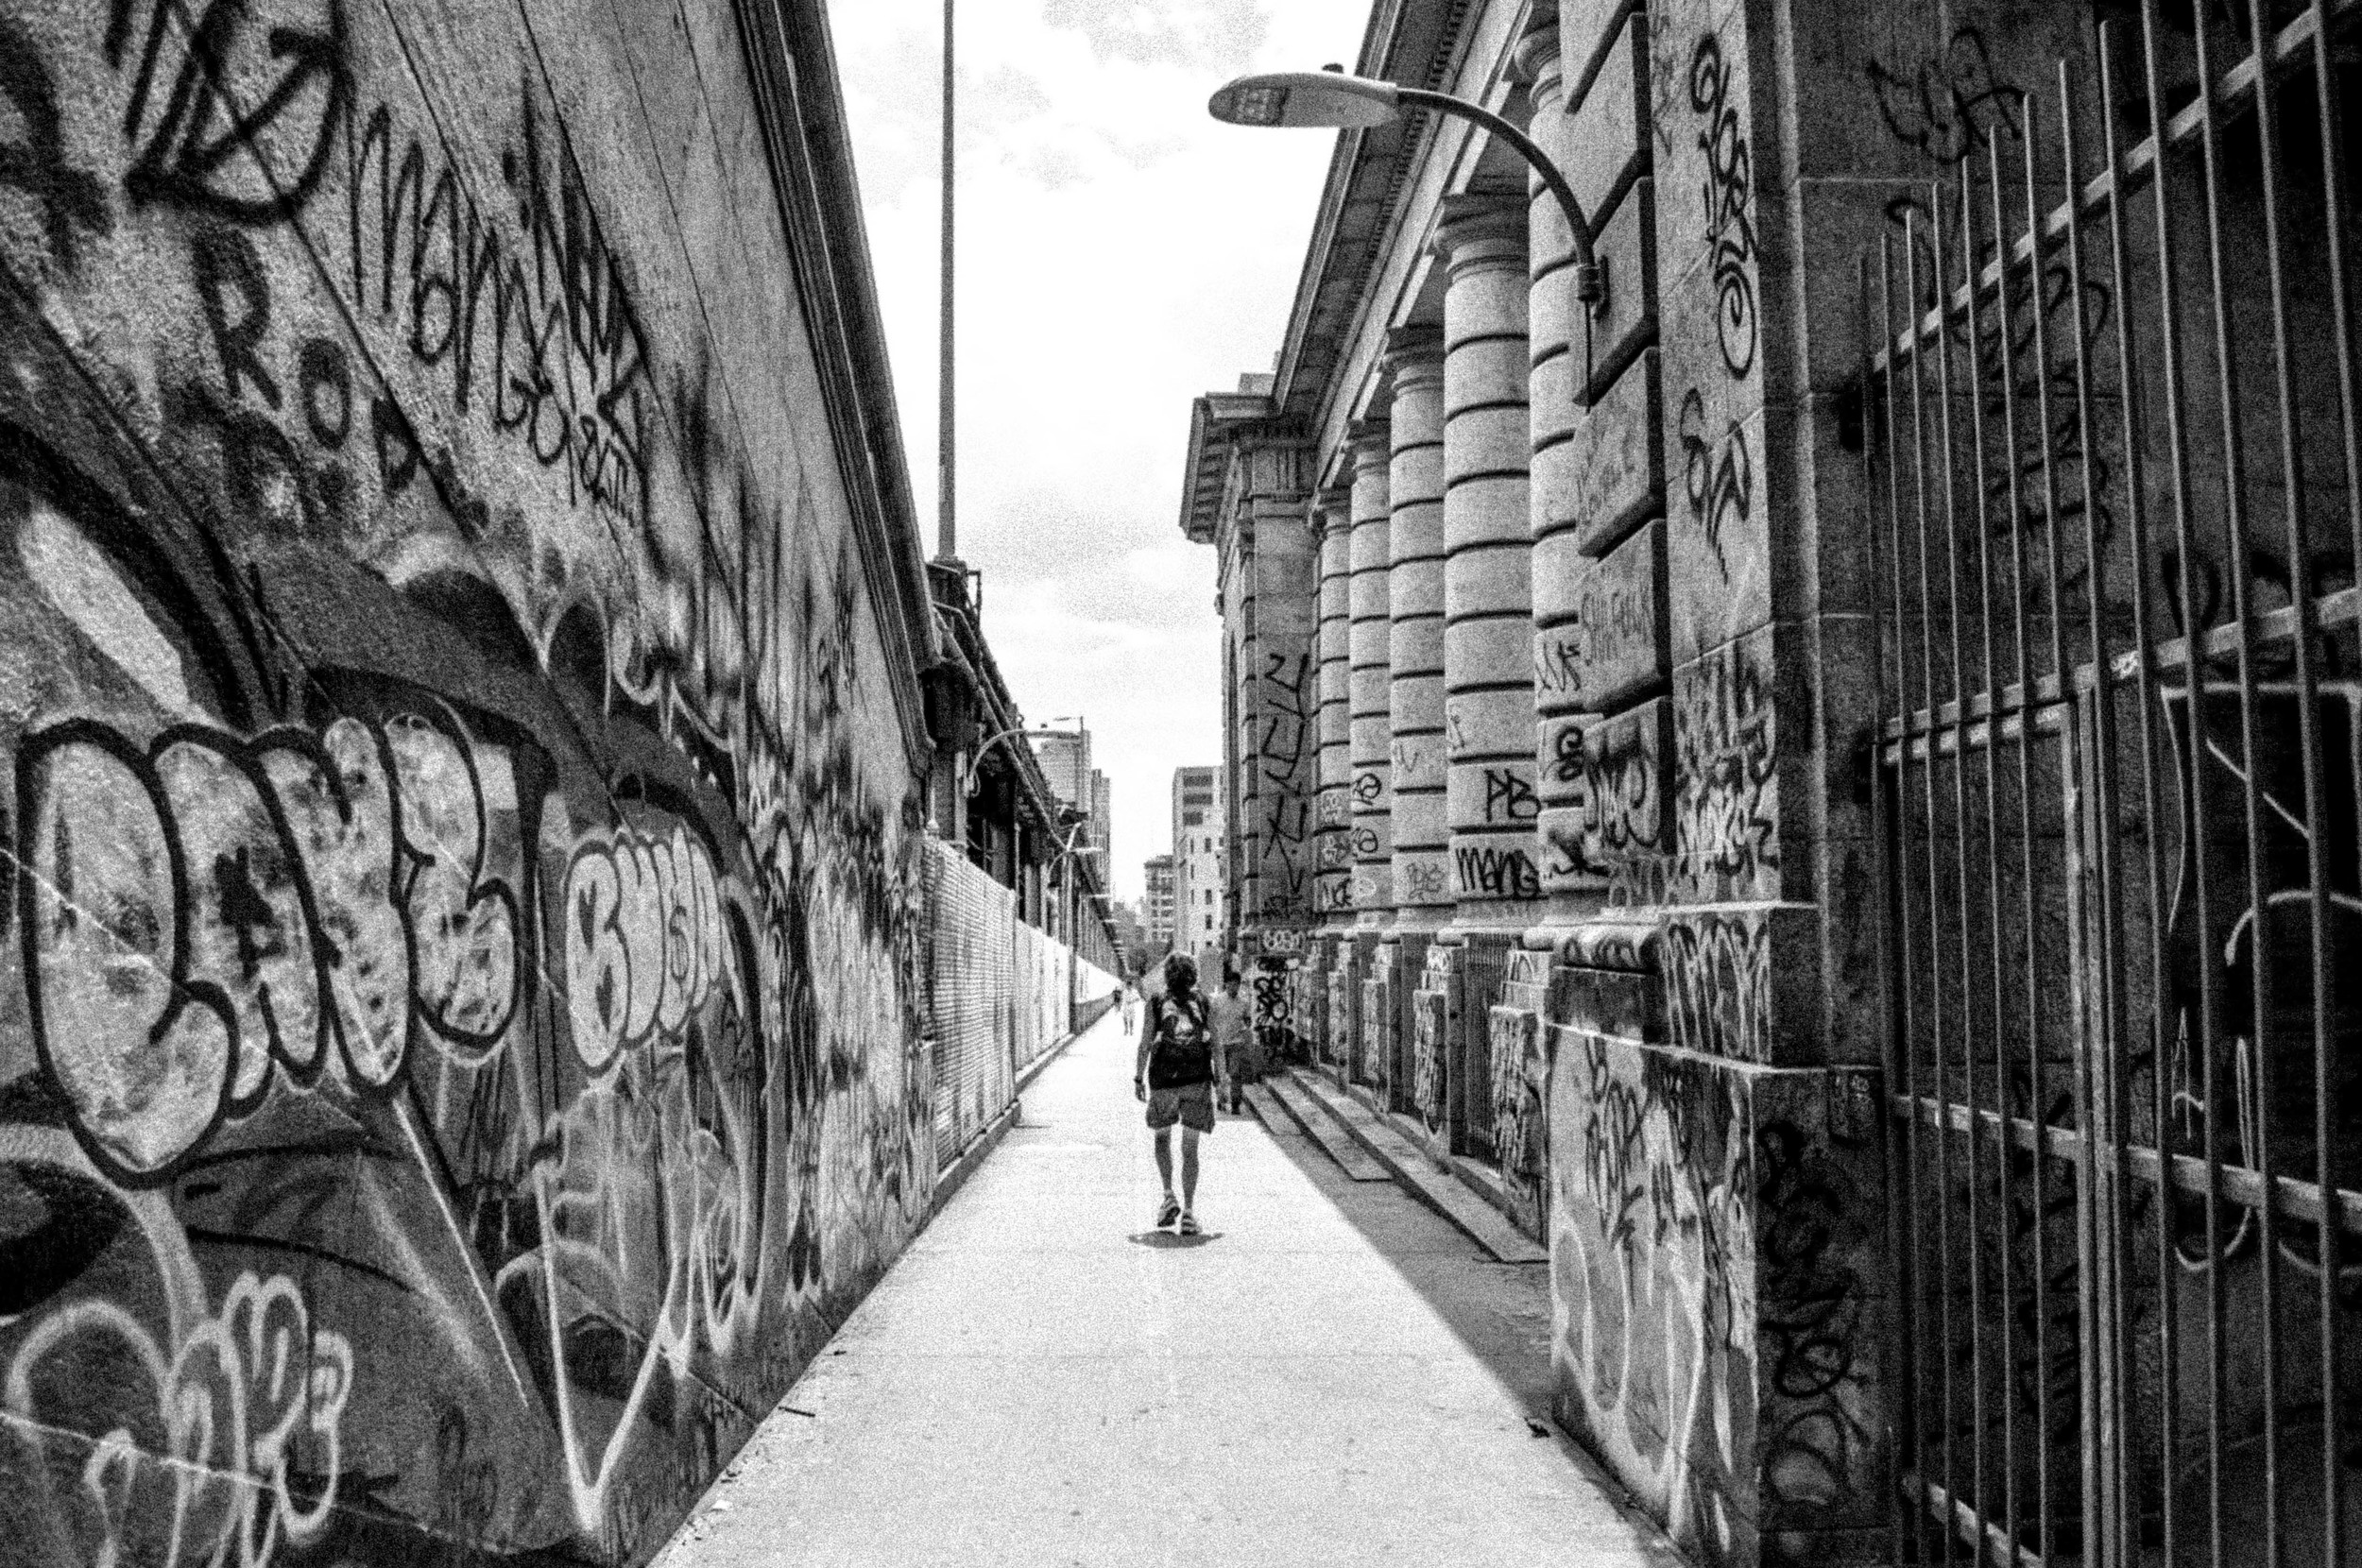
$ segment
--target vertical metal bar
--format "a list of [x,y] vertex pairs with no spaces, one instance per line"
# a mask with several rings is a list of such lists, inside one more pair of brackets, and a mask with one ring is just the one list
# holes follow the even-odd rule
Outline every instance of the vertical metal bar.
[[[2062,706],[2071,699],[2071,674],[2064,663],[2064,634],[2059,596],[2063,569],[2060,543],[2058,479],[2051,399],[2051,356],[2043,291],[2045,261],[2039,195],[2036,101],[2029,95],[2024,106],[2027,132],[2023,152],[2032,330],[2045,543],[2045,605],[2047,611],[2050,675],[2058,684]],[[2037,1269],[2045,1287],[2048,1286],[2046,1179],[2042,1133],[2049,1124],[2043,1095],[2043,1040],[2038,1033],[2032,1040],[2031,1073],[2037,1139],[2035,1165],[2039,1217],[2036,1229]],[[2051,1422],[2047,1409],[2050,1365],[2045,1353],[2043,1368],[2045,1444],[2040,1458],[2046,1496]],[[2062,784],[2070,762],[2071,726],[2062,726],[2060,761]],[[2028,683],[2029,706],[2024,727],[2024,744],[2034,744],[2034,687]],[[2066,1022],[2071,1041],[2082,1027],[2081,1012],[2071,1004]],[[2036,1310],[2046,1326],[2047,1304],[2038,1299]],[[2083,1357],[2084,1338],[2078,1327],[2078,1357]],[[2045,1536],[2049,1536],[2049,1518],[2045,1508]],[[2079,1296],[2085,1276],[2079,1267]]]
[[[2134,680],[2141,745],[2149,956],[2149,1043],[2152,1065],[2152,1136],[2162,1156],[2170,1115],[2167,1048],[2164,1019],[2169,995],[2162,841],[2163,810],[2156,723],[2161,704],[2148,574],[2152,563],[2140,415],[2140,383],[2133,333],[2125,192],[2128,176],[2118,133],[2119,88],[2115,56],[2116,27],[2112,22],[2100,31],[2101,117],[2110,181],[2109,228],[2122,416],[2120,424],[2126,466],[2136,668]],[[2152,1204],[2156,1218],[2161,1469],[2159,1489],[2163,1562],[2177,1561],[2173,1507],[2173,1441],[2178,1429],[2178,1335],[2174,1293],[2176,1269],[2170,1238],[2171,1189],[2162,1157]],[[2131,1118],[2129,1071],[2115,1087],[2114,1114],[2121,1130]],[[2131,1274],[2130,1224],[2122,1227],[2120,1270]],[[2118,1141],[2119,1172],[2123,1170],[2121,1135]]]
[[[1944,453],[1943,489],[1949,644],[1948,673],[1954,709],[1952,771],[1953,867],[1959,928],[1959,1040],[1961,1076],[1959,1097],[1969,1110],[1964,1142],[1967,1165],[1966,1258],[1968,1274],[1970,1485],[1978,1520],[1989,1507],[1984,1480],[1984,1371],[1982,1271],[1978,1243],[1981,1202],[1977,1179],[1981,1124],[1975,1113],[1974,926],[1971,910],[1967,782],[1971,701],[1964,672],[1962,574],[1960,565],[1961,510],[1958,494],[1951,296],[1947,277],[1943,188],[1940,183],[1931,189],[1932,256],[1938,302],[1937,368],[1942,396],[1940,423]],[[1972,228],[1962,224],[1962,274],[1973,300],[1977,275]],[[1930,714],[1930,786],[1932,792],[1935,727]],[[1939,1057],[1938,1083],[1947,1082],[1949,1066]],[[1972,337],[1970,394],[1974,404],[1975,384]],[[1950,1491],[1950,1505],[1957,1509],[1962,1494]],[[1948,1103],[1954,1097],[1947,1086],[1939,1097]],[[1977,484],[1981,512],[1981,471]]]
[[[2293,663],[2297,690],[2307,872],[2305,901],[2308,915],[2318,1169],[2325,1206],[2318,1230],[2320,1280],[2319,1305],[2325,1440],[2335,1429],[2335,1372],[2337,1338],[2334,1279],[2336,1208],[2327,1168],[2333,1055],[2328,935],[2327,815],[2319,744],[2318,672],[2314,657],[2318,621],[2313,596],[2303,475],[2288,318],[2277,108],[2268,73],[2258,72],[2254,88],[2271,317],[2274,379],[2284,486],[2289,593],[2296,625]],[[2342,1475],[2336,1445],[2324,1440],[2323,1563],[2337,1563]],[[2261,0],[2250,0],[2251,27],[2259,53],[2270,36]],[[2259,981],[2265,967],[2263,904],[2259,903],[2253,935]],[[2268,1058],[2258,1023],[2259,1080]],[[2273,1230],[2268,1222],[2264,1233],[2268,1247]],[[2275,1321],[2267,1322],[2268,1335],[2277,1334]]]
[[[2362,563],[2362,384],[2357,384],[2354,334],[2354,310],[2346,247],[2348,224],[2341,107],[2333,60],[2326,0],[2310,0],[2314,67],[2322,149],[2324,221],[2336,339],[2336,359],[2349,521],[2349,544],[2356,563]],[[2324,1177],[2323,1193],[2331,1190]]]
[[[1998,758],[2004,722],[2004,703],[1998,672],[1993,589],[1992,486],[1986,472],[1989,450],[1982,381],[1983,322],[1979,316],[1972,158],[1964,153],[1960,161],[1960,222],[1969,281],[1967,320],[1972,379],[1972,436],[1977,455],[1978,605],[1987,725],[1983,762],[1987,940],[1991,986],[1994,1106],[1998,1134],[1994,1150],[1999,1212],[1993,1222],[1998,1270],[2000,1358],[2001,1506],[2005,1537],[2014,1546],[2017,1540],[2015,1418],[2010,1384],[2014,1369],[2012,1267],[2008,1228],[2013,1189],[2007,1089],[2007,1014],[2001,885]],[[2007,237],[1996,208],[1994,228],[1995,252],[2000,258],[1999,291],[2006,296],[2008,284]],[[1972,1162],[1977,1146],[1974,1065],[1967,1077],[1972,1113]],[[1990,1519],[1993,1505],[1979,1471],[1977,1506],[1980,1516]],[[1972,1238],[1981,1234],[1977,1216],[1971,1213]],[[2015,493],[2012,475],[2011,524],[2014,526]],[[1996,159],[2000,129],[1991,133]]]
[[[2311,0],[2313,60],[2322,158],[2324,224],[2334,329],[2342,456],[2352,559],[2362,564],[2362,387],[2357,387],[2351,284],[2346,255],[2345,166],[2339,95],[2332,59],[2326,0]],[[2342,1529],[2344,1491],[2339,1329],[2336,1287],[2340,1242],[2336,1225],[2324,1220],[2319,1250],[2326,1480],[2325,1511],[2335,1532]],[[2330,1122],[2332,1097],[2318,1052],[2315,1095],[2318,1183],[2325,1201],[2339,1191],[2331,1153]],[[2324,1559],[2335,1564],[2345,1542],[2333,1532]],[[2349,747],[2362,746],[2362,734],[2349,717]],[[2315,965],[2319,972],[2320,918],[2317,912]],[[2349,773],[2356,787],[2362,787],[2362,767]],[[2357,868],[2357,886],[2362,886],[2362,868]]]
[[[1929,933],[1929,1045],[1936,1102],[1943,1105],[1943,1025],[1941,912],[1943,904],[1935,801],[1937,697],[1934,690],[1933,602],[1929,564],[1928,490],[1926,472],[1926,400],[1915,213],[1905,213],[1905,278],[1910,307],[1911,360],[1918,566],[1924,706],[1927,713],[1927,775],[1925,788]],[[1949,1128],[1941,1113],[1932,1130],[1935,1141],[1939,1258],[1943,1469],[1947,1518],[1941,1535],[1945,1563],[1952,1559],[1955,1538],[1948,1515],[1958,1493],[1953,1438],[1956,1427],[1952,1371],[1954,1359],[1949,1273],[1951,1270]],[[1946,478],[1949,483],[1951,457],[1946,452]],[[1939,340],[1944,331],[1939,315]]]
[[[2032,764],[2036,686],[2028,617],[2023,454],[2018,440],[2016,326],[2011,310],[2006,260],[1996,300],[1997,339],[2002,358],[2003,419],[2009,477],[2012,640],[2019,695],[2014,710],[2019,728],[2016,770],[2020,874],[2020,925],[2026,954],[2024,969],[2025,1039],[2028,1055],[2028,1119],[2039,1129],[2043,1121],[2041,1062],[2044,1017],[2040,991]],[[2045,1229],[2047,1214],[2045,1166],[2038,1138],[2029,1169],[2034,1222],[2031,1228],[2034,1255],[2030,1291],[2034,1341],[2036,1550],[2047,1558],[2050,1543],[2047,1272]],[[1996,246],[2007,258],[2010,230],[2004,207],[2005,181],[1997,137],[1989,148]],[[2030,147],[2037,132],[2035,104],[2028,96],[2020,103],[2024,145]],[[2030,264],[2028,297],[2039,313],[2041,268],[2038,255]]]
[[[1888,878],[1895,909],[1899,1013],[1898,1045],[1891,1053],[1899,1062],[1898,1081],[1906,1108],[1904,1165],[1908,1209],[1920,1214],[1921,1125],[1915,1058],[1915,1023],[1910,982],[1914,962],[1908,895],[1902,873],[1907,833],[1910,723],[1905,638],[1899,444],[1892,298],[1894,271],[1891,234],[1881,233],[1881,341],[1887,359],[1884,396],[1888,460],[1888,565],[1892,588],[1893,673],[1891,710],[1900,717],[1895,773],[1895,821],[1891,827],[1893,877]],[[1925,1343],[1919,1270],[1914,1266],[1906,1313],[1906,1358],[1908,1461],[1920,1484],[1926,1474],[1920,1362]],[[1928,1511],[1923,1485],[1915,1485],[1909,1501],[1915,1560],[1926,1561]],[[1915,363],[1917,344],[1915,304],[1907,300]],[[1918,1231],[1911,1231],[1913,1262],[1920,1257]],[[1914,454],[1914,483],[1919,454]]]
[[[1904,1081],[1899,1046],[1903,1036],[1894,952],[1901,918],[1893,877],[1882,876],[1878,880],[1884,903],[1878,927],[1880,1014],[1885,1025],[1882,1063],[1889,1101],[1882,1109],[1880,1148],[1886,1168],[1888,1254],[1896,1270],[1892,1284],[1897,1303],[1896,1428],[1901,1440],[1890,1454],[1890,1473],[1884,1477],[1889,1506],[1890,1560],[1904,1562],[1906,1512],[1898,1489],[1899,1476],[1911,1467],[1908,1454],[1912,1342],[1908,1306],[1914,1275],[1906,1253],[1905,1205],[1896,1200],[1907,1185],[1899,1156],[1904,1139],[1893,1133],[1892,1093]],[[1890,821],[1883,758],[1885,721],[1892,707],[1887,686],[1883,646],[1873,646],[1874,712],[1879,721],[1872,734],[1870,758],[1872,842],[1884,865],[1895,864],[1899,854],[1888,839]],[[1892,334],[1886,311],[1881,310],[1877,332],[1873,332],[1867,253],[1857,262],[1857,305],[1864,344],[1873,346],[1865,355],[1860,376],[1866,426],[1881,359],[1891,389]],[[1875,496],[1880,445],[1866,437],[1862,443],[1864,494]],[[1878,582],[1881,559],[1888,553],[1884,520],[1876,517],[1873,506],[1871,582]],[[1890,488],[1889,519],[1893,517],[1891,401],[1887,401],[1890,439],[1884,451]],[[1925,1511],[1912,1507],[1907,1513],[1914,1517]]]
[[[2236,637],[2242,799],[2244,810],[2252,1032],[2247,1052],[2258,1098],[2258,1113],[2245,1131],[2252,1135],[2245,1163],[2260,1176],[2260,1294],[2264,1319],[2260,1350],[2264,1389],[2265,1568],[2281,1568],[2285,1548],[2280,1518],[2277,1234],[2267,1074],[2272,1058],[2269,1035],[2272,984],[2269,938],[2273,916],[2263,879],[2263,810],[2260,792],[2252,582],[2246,496],[2247,476],[2224,236],[2221,132],[2207,14],[2201,8],[2195,34],[2207,239],[2206,249],[2224,470],[2224,537]],[[2258,83],[2269,90],[2261,52],[2269,35],[2254,38]]]
[[[2222,1535],[2223,1474],[2222,1437],[2226,1374],[2225,1298],[2221,1269],[2221,1155],[2218,1126],[2217,1015],[2218,988],[2210,878],[2206,867],[2209,826],[2206,723],[2204,709],[2205,626],[2199,616],[2196,581],[2199,574],[2191,496],[2190,435],[2184,404],[2180,298],[2172,228],[2171,179],[2160,53],[2158,0],[2142,0],[2143,62],[2151,145],[2156,154],[2151,183],[2158,254],[2158,319],[2171,474],[2179,615],[2185,647],[2184,686],[2189,716],[2183,739],[2185,863],[2191,872],[2192,915],[2199,936],[2188,947],[2196,958],[2199,996],[2197,1027],[2202,1093],[2207,1106],[2202,1133],[2206,1184],[2203,1224],[2207,1256],[2207,1367],[2208,1561],[2221,1568],[2225,1544]],[[2167,1434],[2168,1450],[2178,1434]]]
[[[2089,1192],[2094,1298],[2102,1310],[2093,1326],[2092,1354],[2102,1378],[2095,1398],[2105,1402],[2107,1496],[2092,1505],[2108,1508],[2118,1560],[2130,1560],[2138,1534],[2131,1502],[2126,1425],[2131,1404],[2123,1384],[2131,1364],[2129,1341],[2130,1307],[2121,1269],[2128,1165],[2122,1113],[2114,1109],[2115,1089],[2127,1072],[2117,772],[2118,758],[2109,609],[2094,460],[2097,435],[2080,217],[2071,215],[2066,236],[2083,496],[2087,644],[2092,673],[2090,801],[2086,810],[2097,856],[2099,1036],[2081,1074],[2088,1094],[2084,1164],[2096,1178]],[[2072,118],[2073,97],[2069,68],[2063,60],[2057,65],[2066,190],[2080,194],[2084,180]]]

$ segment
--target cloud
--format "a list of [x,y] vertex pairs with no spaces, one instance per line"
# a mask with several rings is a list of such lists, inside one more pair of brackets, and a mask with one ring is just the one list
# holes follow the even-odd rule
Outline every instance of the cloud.
[[[960,552],[984,577],[987,634],[1011,688],[1029,715],[1087,714],[1099,763],[1115,777],[1116,889],[1138,895],[1143,859],[1168,846],[1171,771],[1221,758],[1221,665],[1213,551],[1183,539],[1177,522],[1190,399],[1270,366],[1284,329],[1334,141],[1323,132],[1255,132],[1214,124],[1204,111],[1208,93],[1234,73],[1353,59],[1369,0],[964,0],[960,13],[959,394]],[[935,481],[936,149],[940,7],[933,0],[864,0],[833,15],[914,486],[932,542]]]
[[1047,0],[1042,16],[1052,26],[1080,31],[1099,55],[1143,64],[1170,64],[1240,71],[1263,43],[1270,28],[1267,17],[1255,0]]

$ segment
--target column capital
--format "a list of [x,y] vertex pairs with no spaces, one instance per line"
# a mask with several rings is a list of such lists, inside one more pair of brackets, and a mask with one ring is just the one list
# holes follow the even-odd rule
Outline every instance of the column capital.
[[1468,271],[1489,268],[1514,268],[1521,274],[1527,269],[1528,198],[1521,193],[1462,192],[1446,196],[1430,247],[1455,279]]
[[1564,72],[1555,5],[1537,5],[1530,17],[1527,29],[1512,51],[1512,71],[1514,77],[1534,89],[1532,94],[1538,108],[1548,90],[1544,85],[1546,79],[1554,86]]
[[1348,525],[1350,519],[1351,490],[1350,486],[1334,486],[1315,490],[1310,500],[1309,513],[1310,522],[1317,534]]
[[1381,470],[1391,458],[1391,438],[1390,422],[1382,418],[1364,418],[1353,422],[1346,431],[1348,446],[1354,459],[1357,474],[1375,466]]
[[1430,383],[1440,386],[1443,370],[1445,341],[1441,325],[1414,324],[1391,328],[1386,334],[1382,364],[1397,394],[1408,385]]

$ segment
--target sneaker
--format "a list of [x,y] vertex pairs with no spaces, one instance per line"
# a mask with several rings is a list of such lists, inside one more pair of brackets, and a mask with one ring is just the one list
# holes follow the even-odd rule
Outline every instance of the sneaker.
[[1180,1215],[1176,1229],[1180,1236],[1192,1236],[1202,1234],[1202,1227],[1192,1212],[1184,1211]]
[[1167,1193],[1158,1211],[1155,1225],[1158,1230],[1173,1223],[1176,1218],[1186,1218],[1176,1198]]

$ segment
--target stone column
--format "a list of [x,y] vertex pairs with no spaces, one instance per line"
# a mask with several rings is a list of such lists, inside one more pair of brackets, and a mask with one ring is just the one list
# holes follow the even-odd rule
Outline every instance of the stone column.
[[1448,267],[1446,311],[1444,506],[1448,813],[1457,925],[1522,923],[1540,893],[1536,856],[1530,555],[1526,213],[1522,202],[1475,195],[1447,198],[1435,247]]
[[1428,984],[1457,997],[1456,1027],[1414,1061],[1414,1080],[1425,1085],[1420,1114],[1460,1151],[1498,1160],[1501,1119],[1494,1104],[1494,1070],[1492,1012],[1541,890],[1536,856],[1530,576],[1527,261],[1525,204],[1516,198],[1471,194],[1446,198],[1434,247],[1446,267],[1445,499],[1447,799],[1455,918],[1437,945],[1447,952]]
[[1390,333],[1387,365],[1392,380],[1390,487],[1390,747],[1394,896],[1396,930],[1437,929],[1448,918],[1453,904],[1447,871],[1448,831],[1446,808],[1445,725],[1444,354],[1441,329],[1412,326]]
[[1331,977],[1332,1048],[1354,1080],[1370,1080],[1364,983],[1376,959],[1378,937],[1392,914],[1390,720],[1390,520],[1388,489],[1389,439],[1384,421],[1374,419],[1354,428],[1349,584],[1349,745],[1352,773],[1353,900],[1357,924],[1352,943],[1343,946]]
[[1394,915],[1362,986],[1362,1064],[1367,1079],[1389,1104],[1405,1105],[1414,1075],[1406,1060],[1403,1007],[1432,934],[1449,918],[1452,907],[1446,867],[1448,845],[1445,763],[1445,549],[1443,532],[1443,334],[1435,325],[1398,328],[1389,333],[1385,367],[1391,383],[1390,533],[1390,773]]
[[[1311,811],[1316,746],[1317,659],[1313,646],[1316,595],[1311,542],[1300,495],[1257,496],[1241,522],[1245,633],[1239,639],[1237,741],[1241,778],[1231,814],[1243,860],[1240,925],[1256,929],[1259,951],[1275,951],[1269,941],[1282,930],[1302,931],[1312,912]],[[1284,950],[1300,950],[1292,940]]]
[[1390,736],[1390,525],[1388,469],[1391,454],[1384,421],[1369,421],[1354,429],[1349,579],[1348,690],[1349,751],[1352,774],[1353,906],[1364,929],[1378,926],[1392,910]]
[[1316,492],[1310,513],[1318,535],[1317,645],[1319,691],[1315,861],[1315,896],[1321,934],[1300,984],[1299,1030],[1311,1039],[1316,1060],[1332,1063],[1342,1060],[1347,1035],[1340,1030],[1332,1001],[1332,980],[1349,947],[1348,932],[1353,924],[1349,671],[1351,490],[1341,485]]
[[1350,490],[1338,487],[1318,491],[1309,509],[1318,550],[1317,628],[1318,704],[1316,827],[1316,911],[1326,929],[1351,922],[1351,775],[1349,742],[1349,605]]

